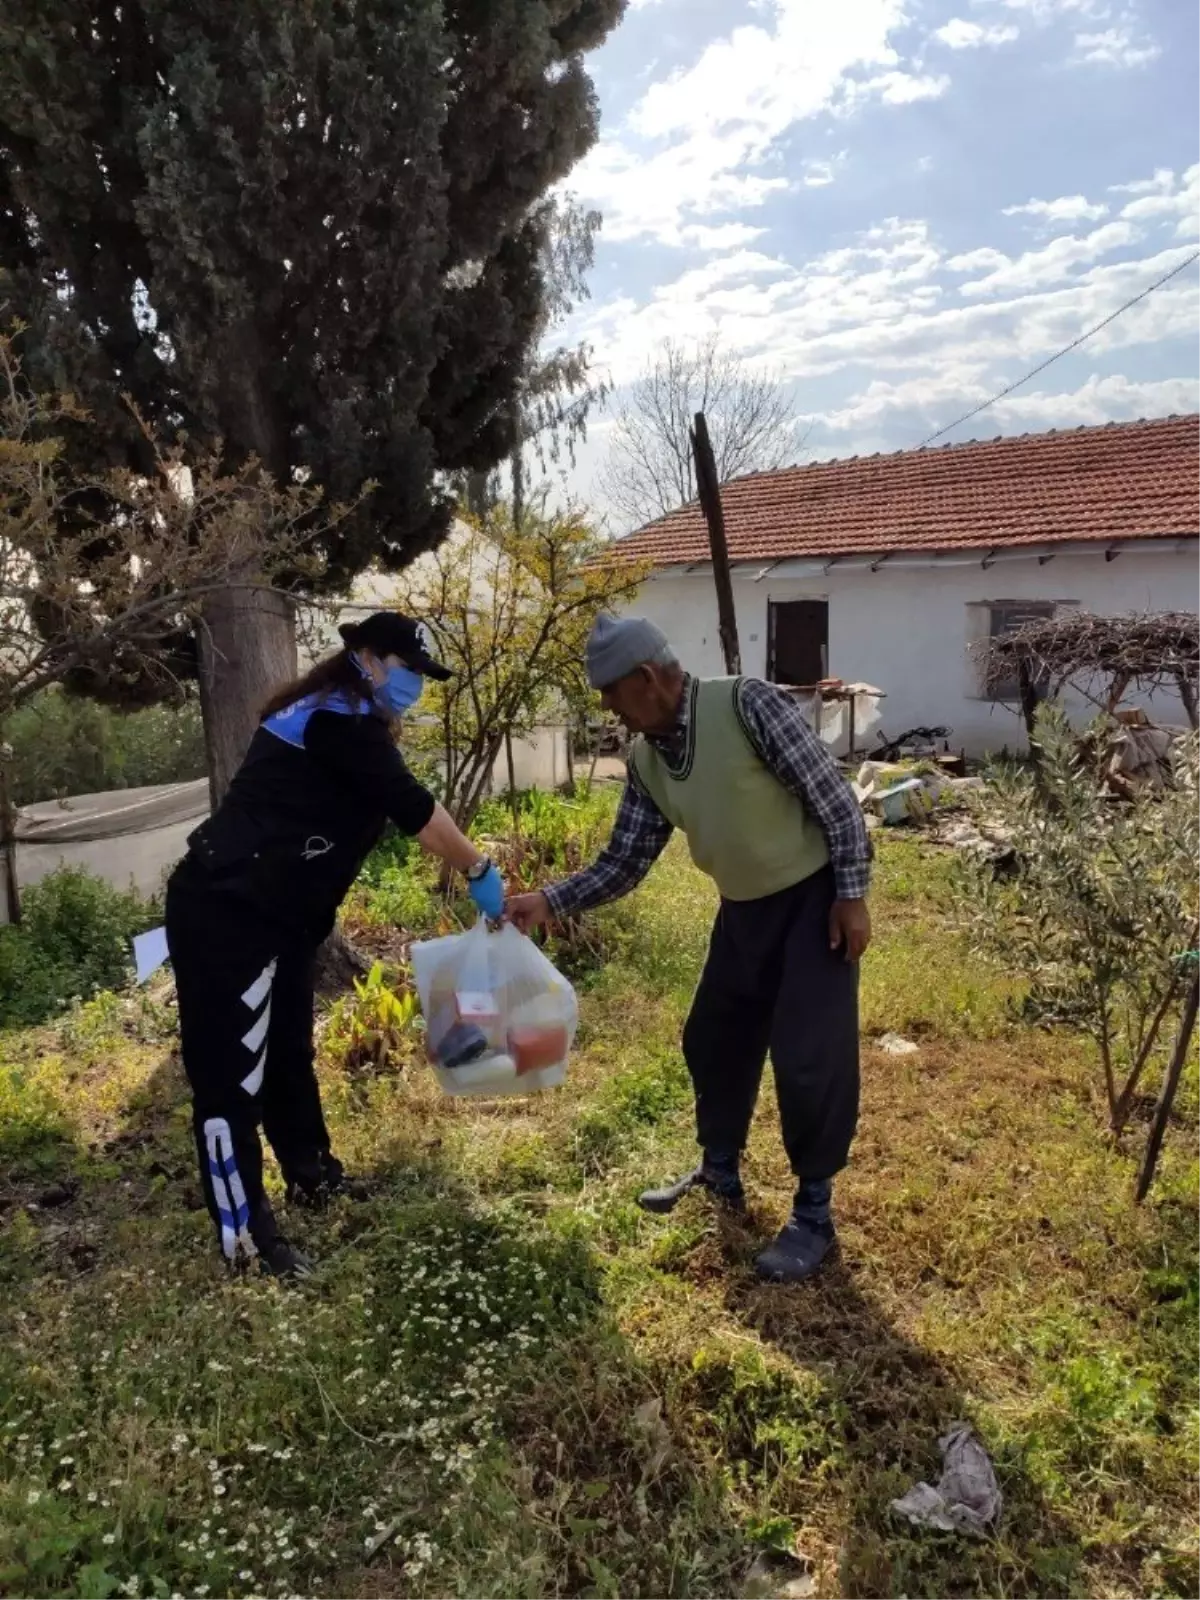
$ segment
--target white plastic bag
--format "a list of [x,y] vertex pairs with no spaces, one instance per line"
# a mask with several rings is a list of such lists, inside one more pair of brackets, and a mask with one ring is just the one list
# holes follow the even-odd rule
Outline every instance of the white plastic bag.
[[[450,1095],[491,1095],[524,1094],[560,1085],[565,1078],[567,1057],[578,1026],[578,1004],[573,988],[531,940],[509,923],[492,932],[483,918],[468,932],[414,944],[409,954],[426,1025],[428,1054],[442,1089]],[[466,1051],[459,1065],[447,1065],[442,1058],[443,1047],[448,1060],[458,1051]]]

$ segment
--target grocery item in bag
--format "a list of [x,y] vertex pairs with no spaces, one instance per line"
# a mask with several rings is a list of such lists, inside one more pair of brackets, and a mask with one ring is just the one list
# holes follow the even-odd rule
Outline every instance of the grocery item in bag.
[[441,1086],[449,1094],[494,1095],[520,1093],[557,1086],[565,1077],[567,1056],[577,1028],[578,1010],[575,992],[532,941],[508,924],[492,932],[483,918],[469,932],[414,944],[410,953],[427,1029],[427,1051]]

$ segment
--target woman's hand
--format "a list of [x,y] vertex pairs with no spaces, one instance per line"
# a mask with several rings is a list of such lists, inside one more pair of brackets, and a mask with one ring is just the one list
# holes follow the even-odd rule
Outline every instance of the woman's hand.
[[468,888],[471,899],[479,911],[492,922],[498,920],[504,911],[505,899],[505,891],[503,882],[497,868],[489,861],[481,875],[468,878]]

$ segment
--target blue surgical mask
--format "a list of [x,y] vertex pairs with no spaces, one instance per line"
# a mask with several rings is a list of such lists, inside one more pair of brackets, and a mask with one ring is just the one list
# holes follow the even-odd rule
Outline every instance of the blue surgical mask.
[[373,683],[358,657],[353,657],[366,679],[375,703],[390,716],[399,716],[416,704],[423,692],[424,682],[422,675],[404,666],[396,666],[389,669],[382,683]]
[[406,667],[399,666],[389,669],[383,682],[374,686],[374,697],[377,704],[392,716],[399,716],[413,706],[421,697],[424,687],[424,677]]

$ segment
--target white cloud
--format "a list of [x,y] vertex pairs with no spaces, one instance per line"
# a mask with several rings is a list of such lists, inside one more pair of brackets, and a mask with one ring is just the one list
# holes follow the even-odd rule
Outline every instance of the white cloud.
[[996,270],[1008,265],[1010,258],[1002,252],[992,247],[985,246],[947,258],[944,264],[950,270],[956,272],[966,272]]
[[1120,192],[1131,193],[1135,197],[1124,205],[1120,213],[1122,218],[1135,222],[1150,223],[1176,221],[1175,236],[1184,239],[1196,237],[1200,229],[1200,164],[1194,164],[1177,179],[1171,169],[1159,169],[1152,180],[1141,183],[1117,186]]
[[1139,382],[1120,374],[1104,376],[1092,374],[1079,388],[1071,392],[1018,394],[996,403],[988,412],[1002,423],[1013,420],[1035,428],[1093,425],[1109,421],[1184,413],[1196,410],[1199,399],[1196,382],[1185,377]]
[[845,87],[842,109],[852,111],[861,103],[876,96],[889,105],[906,105],[922,100],[938,98],[949,88],[950,80],[947,75],[915,75],[897,70],[892,70],[864,80],[849,80]]
[[1154,193],[1169,193],[1173,190],[1175,181],[1173,169],[1168,168],[1157,168],[1152,178],[1132,181],[1128,183],[1109,185],[1109,193],[1127,193],[1135,195]]
[[[1107,16],[1109,9],[1109,0],[997,0],[1005,9],[1030,16],[1033,20],[1044,23],[1066,16],[1081,16],[1086,17]],[[971,0],[975,6],[989,4],[991,0]]]
[[[872,101],[896,108],[944,93],[948,78],[907,71],[890,38],[907,23],[903,0],[842,0],[834,7],[814,5],[811,0],[772,0],[757,9],[764,21],[741,26],[704,47],[694,62],[648,88],[620,126],[605,135],[571,176],[572,188],[603,209],[606,239],[625,241],[648,236],[679,244],[684,227],[759,205],[791,184],[781,171],[783,136],[798,123],[829,113],[850,114]],[[832,180],[834,162],[813,163],[799,181],[815,187]]]
[[1160,47],[1153,40],[1143,37],[1140,41],[1128,25],[1123,24],[1098,32],[1077,34],[1074,43],[1075,47],[1074,60],[1083,63],[1128,68],[1143,65],[1157,58],[1161,53]]
[[1139,229],[1130,221],[1113,221],[1081,237],[1072,235],[1060,236],[1038,249],[1025,252],[1019,257],[994,264],[984,277],[963,284],[959,292],[965,297],[975,298],[996,293],[1023,293],[1063,281],[1074,267],[1094,261],[1102,256],[1136,241],[1141,235]]
[[836,161],[813,160],[805,162],[801,182],[806,187],[815,188],[824,187],[834,182],[836,164],[843,158],[839,157]]
[[933,37],[952,50],[960,50],[984,47],[995,47],[1015,41],[1019,36],[1019,28],[1011,24],[984,25],[956,17],[934,31]]
[[840,0],[838,7],[814,7],[809,0],[774,0],[774,27],[744,26],[708,45],[694,65],[651,87],[630,116],[635,132],[652,137],[695,134],[713,127],[743,125],[756,143],[773,140],[794,124],[833,106],[849,74],[865,69],[897,66],[898,59],[888,37],[905,21],[902,0]]
[[[853,437],[855,449],[890,426],[889,445],[916,443],[927,432],[971,408],[1065,346],[1186,258],[1177,244],[1135,250],[1145,231],[1127,218],[1109,222],[1077,238],[1066,234],[1014,259],[987,244],[948,255],[930,225],[918,219],[889,218],[834,248],[797,263],[745,247],[705,262],[657,287],[642,305],[624,299],[588,306],[572,335],[591,341],[613,382],[624,385],[643,366],[647,352],[666,336],[690,342],[716,332],[728,347],[786,374],[823,430]],[[1074,359],[1106,364],[1093,383],[1083,385],[1070,416],[1079,421],[1192,408],[1188,380],[1164,377],[1160,388],[1110,372],[1122,352],[1175,342],[1183,372],[1190,370],[1198,301],[1195,272],[1178,276],[1091,337]],[[1014,397],[1007,418],[1038,426],[1032,400],[1051,408],[1045,396]],[[1191,175],[1170,181],[1172,203]],[[975,275],[956,289],[954,274]],[[1166,183],[1159,181],[1151,198],[1161,198]]]
[[759,237],[767,230],[737,222],[711,226],[694,224],[683,227],[679,232],[680,243],[707,251],[736,250]]
[[1006,216],[1027,215],[1047,225],[1100,219],[1108,213],[1107,204],[1089,202],[1084,195],[1062,196],[1051,201],[1032,199],[1024,204],[1005,207],[1002,214]]
[[[1046,0],[970,0],[975,8],[1000,6],[1010,14],[1018,14],[1042,29],[1057,23],[1073,24],[1075,29],[1070,60],[1073,65],[1105,66],[1128,69],[1145,65],[1162,54],[1159,44],[1139,27],[1138,0]],[[982,25],[964,22],[960,33],[956,17],[934,34],[953,48],[967,48],[990,41],[975,36],[1003,29],[1003,24]],[[956,44],[942,36],[951,31],[961,42]]]
[[571,174],[571,188],[603,211],[605,239],[619,243],[649,236],[666,245],[682,243],[682,228],[696,218],[719,216],[760,206],[773,194],[789,187],[784,175],[745,170],[729,143],[711,135],[679,143],[647,156],[617,140],[602,140]]

